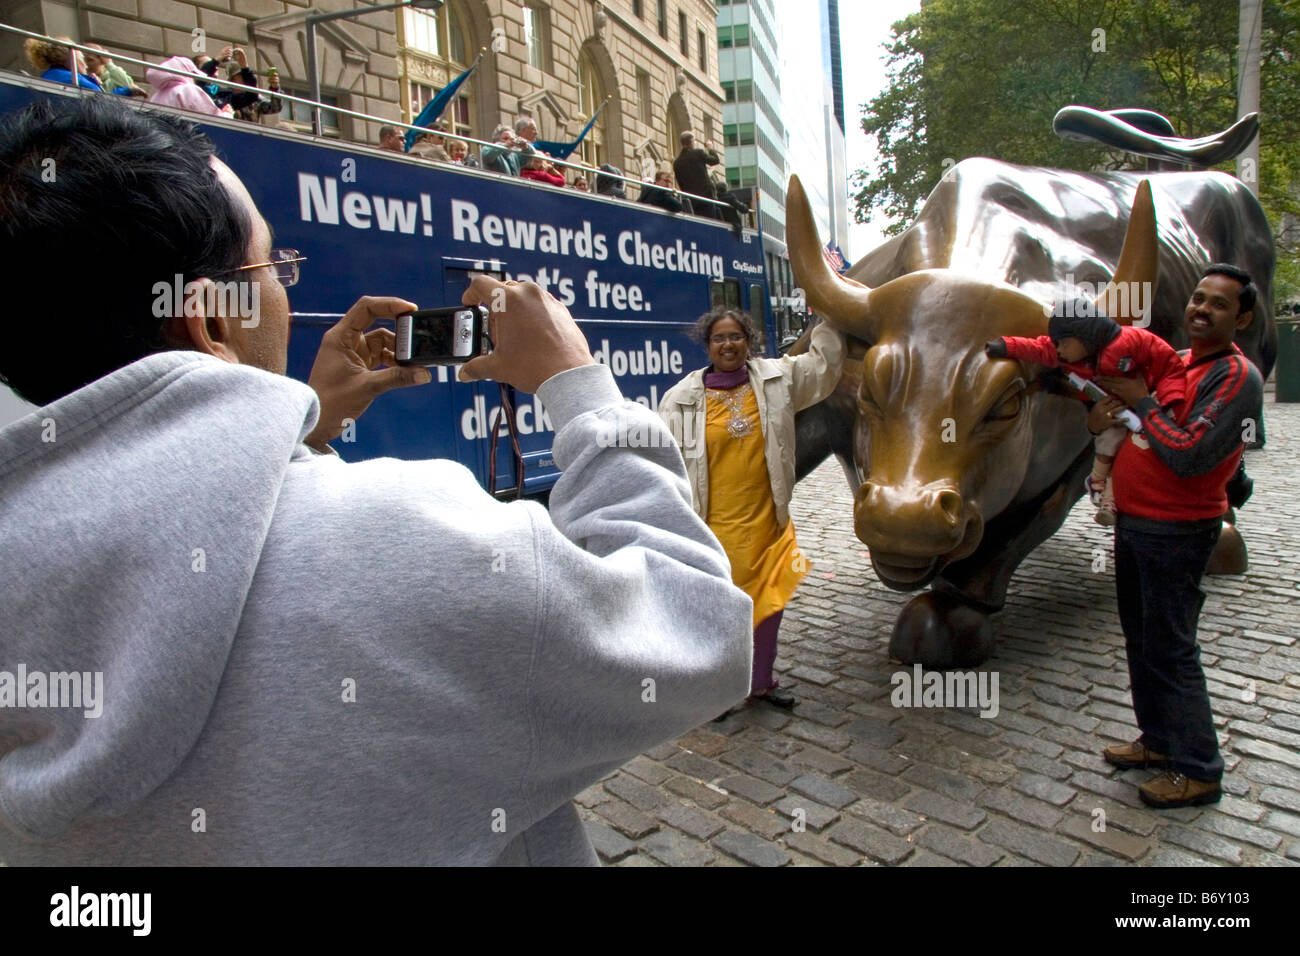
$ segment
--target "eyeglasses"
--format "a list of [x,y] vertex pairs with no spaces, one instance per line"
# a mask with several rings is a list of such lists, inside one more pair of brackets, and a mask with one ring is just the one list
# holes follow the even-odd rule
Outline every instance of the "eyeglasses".
[[245,265],[233,271],[241,271],[271,266],[276,279],[285,287],[291,287],[298,282],[300,271],[299,264],[307,259],[294,249],[273,249],[270,253],[270,261]]
[[729,333],[713,335],[710,339],[710,343],[714,345],[722,345],[730,343],[736,344],[747,341],[747,335],[739,333]]

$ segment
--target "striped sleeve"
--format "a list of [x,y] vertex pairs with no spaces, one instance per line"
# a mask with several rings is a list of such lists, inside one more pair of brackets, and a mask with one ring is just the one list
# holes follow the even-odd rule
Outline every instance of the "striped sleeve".
[[1149,397],[1138,405],[1151,451],[1178,477],[1192,477],[1208,473],[1241,445],[1248,422],[1253,420],[1256,431],[1262,411],[1262,379],[1253,365],[1240,354],[1219,359],[1200,381],[1185,420],[1187,425],[1179,425],[1172,412],[1163,410]]

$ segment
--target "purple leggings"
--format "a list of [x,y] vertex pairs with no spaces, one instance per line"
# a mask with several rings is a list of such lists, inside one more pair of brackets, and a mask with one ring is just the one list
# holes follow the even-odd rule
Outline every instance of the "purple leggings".
[[754,630],[754,647],[751,686],[751,695],[777,687],[779,683],[773,675],[773,667],[777,651],[777,638],[780,624],[783,614],[783,609],[764,619]]

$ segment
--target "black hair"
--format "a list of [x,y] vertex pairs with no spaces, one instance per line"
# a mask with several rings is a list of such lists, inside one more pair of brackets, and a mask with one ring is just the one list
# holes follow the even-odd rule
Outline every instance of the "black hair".
[[1067,337],[1075,337],[1089,349],[1089,354],[1094,354],[1115,339],[1121,333],[1121,327],[1090,299],[1074,296],[1056,301],[1049,322],[1049,336],[1055,344]]
[[741,310],[726,306],[718,306],[701,316],[687,334],[691,340],[707,348],[713,327],[719,321],[725,318],[731,318],[739,324],[746,337],[751,352],[759,346],[757,334],[751,315]]
[[[0,361],[0,379],[29,401],[44,405],[146,355],[168,349],[156,311],[155,284],[229,275],[245,261],[253,225],[209,164],[216,147],[194,124],[168,114],[139,111],[112,97],[96,96],[53,105],[41,100],[0,123],[0,260],[9,278]],[[35,348],[17,346],[30,339]]]
[[[609,176],[597,174],[595,182],[595,191],[599,194],[613,196],[617,198],[627,198],[622,180]],[[608,163],[600,165],[600,170],[622,176],[622,170],[618,167]]]
[[1251,277],[1246,271],[1228,263],[1213,263],[1206,267],[1201,274],[1201,280],[1211,275],[1224,275],[1237,281],[1242,285],[1239,294],[1239,315],[1253,310],[1258,294],[1258,290]]

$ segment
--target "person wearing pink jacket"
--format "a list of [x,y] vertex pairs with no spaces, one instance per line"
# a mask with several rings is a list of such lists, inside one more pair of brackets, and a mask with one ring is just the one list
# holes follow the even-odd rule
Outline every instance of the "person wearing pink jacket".
[[152,104],[176,107],[210,115],[232,116],[231,108],[219,109],[212,99],[196,81],[208,81],[209,77],[198,68],[190,58],[177,55],[163,61],[159,66],[176,70],[180,70],[192,75],[193,79],[155,68],[146,69],[146,79],[156,90],[147,100]]

